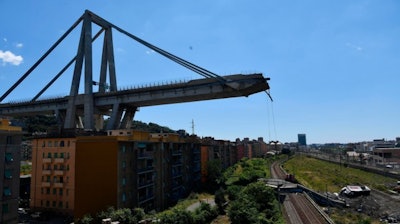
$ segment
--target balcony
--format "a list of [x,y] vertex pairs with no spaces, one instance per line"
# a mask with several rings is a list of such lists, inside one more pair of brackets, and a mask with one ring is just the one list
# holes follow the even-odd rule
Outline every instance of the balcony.
[[153,158],[153,153],[151,152],[143,152],[138,154],[138,159],[149,159]]
[[62,188],[63,187],[63,183],[54,183],[53,187],[54,186],[56,188]]
[[51,158],[43,158],[42,161],[44,163],[51,163]]
[[64,172],[66,171],[60,170],[54,170],[54,175],[60,176],[64,175]]
[[152,181],[142,181],[144,182],[139,182],[138,187],[138,189],[140,189],[152,186],[154,185],[154,182]]
[[138,174],[148,173],[149,172],[153,172],[154,170],[154,168],[152,167],[147,167],[143,168],[139,168],[138,170]]
[[42,182],[41,185],[43,187],[50,187],[50,182]]
[[178,156],[182,155],[182,150],[173,150],[172,153],[173,156]]
[[56,163],[64,163],[65,161],[65,159],[63,158],[55,158],[54,161]]
[[139,195],[139,204],[142,204],[153,199],[154,199],[154,194],[150,193],[146,195]]
[[42,175],[51,175],[51,170],[42,170]]

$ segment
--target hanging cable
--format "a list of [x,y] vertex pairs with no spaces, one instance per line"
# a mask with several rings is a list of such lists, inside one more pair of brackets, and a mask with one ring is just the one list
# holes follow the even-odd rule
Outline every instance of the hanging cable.
[[225,84],[227,80],[221,76],[218,75],[212,72],[194,64],[187,61],[179,57],[159,48],[147,42],[132,34],[105,20],[93,13],[89,11],[88,11],[94,20],[103,25],[106,24],[111,27],[124,34],[145,46],[156,52],[177,63],[203,76],[206,78],[213,78],[217,79],[221,83]]
[[271,111],[272,116],[272,120],[273,124],[275,141],[276,140],[278,139],[277,134],[275,120],[274,109],[273,105],[273,101],[271,101],[271,109],[272,113]]

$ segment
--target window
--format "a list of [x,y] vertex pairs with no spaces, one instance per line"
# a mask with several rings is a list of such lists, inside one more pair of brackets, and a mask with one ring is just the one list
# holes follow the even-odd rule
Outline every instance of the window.
[[63,189],[61,187],[59,190],[59,195],[63,195]]
[[4,187],[3,190],[3,195],[6,196],[11,196],[11,189],[8,187]]
[[57,189],[55,188],[53,188],[53,195],[56,195],[57,193]]
[[126,148],[125,145],[123,145],[121,146],[121,150],[124,154],[126,152]]
[[2,210],[3,214],[6,213],[10,212],[9,211],[9,205],[6,203],[2,205]]
[[5,153],[5,158],[6,162],[12,162],[13,160],[13,158],[12,153]]
[[125,168],[126,168],[126,161],[122,161],[122,167]]
[[46,188],[46,194],[50,194],[50,188]]
[[64,158],[64,153],[60,153],[60,158]]
[[58,158],[58,153],[54,153],[54,158]]
[[54,147],[58,147],[58,141],[54,141]]
[[52,158],[51,155],[51,154],[52,153],[48,152],[47,158]]
[[12,136],[6,136],[6,144],[12,144]]
[[48,201],[46,201],[46,207],[50,207],[50,202]]
[[64,147],[64,141],[62,141],[64,140],[60,141],[60,147]]
[[48,147],[52,147],[52,141],[48,141]]
[[12,179],[12,170],[7,169],[6,171],[5,169],[4,175],[6,179]]
[[126,184],[126,178],[124,178],[126,177],[122,178],[122,185],[125,186]]
[[58,170],[58,166],[56,165],[52,166],[54,167],[54,170]]
[[49,176],[47,176],[47,181],[45,182],[50,182],[51,181],[51,177]]
[[56,201],[52,201],[52,207],[56,207]]
[[61,201],[59,201],[58,206],[59,208],[63,208],[63,202]]
[[126,193],[124,191],[122,194],[122,201],[125,202],[126,200]]

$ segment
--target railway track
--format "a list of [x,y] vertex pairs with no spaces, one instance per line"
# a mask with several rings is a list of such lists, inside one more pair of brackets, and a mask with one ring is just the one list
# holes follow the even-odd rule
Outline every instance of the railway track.
[[[283,202],[283,210],[284,216],[287,222],[291,224],[302,224],[302,223],[306,224],[310,223],[317,224],[324,224],[329,223],[321,213],[307,197],[302,193],[289,193],[288,195],[287,193]],[[271,167],[271,174],[273,178],[285,179],[286,173],[282,170],[280,166],[280,162],[274,162]]]

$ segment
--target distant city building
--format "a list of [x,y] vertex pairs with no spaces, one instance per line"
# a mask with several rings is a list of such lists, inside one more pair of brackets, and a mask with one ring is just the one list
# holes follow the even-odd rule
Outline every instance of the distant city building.
[[392,165],[393,167],[400,168],[400,148],[375,148],[373,152],[373,159],[376,164],[381,165]]
[[298,142],[299,146],[305,146],[307,145],[306,140],[306,134],[298,134]]
[[0,223],[4,224],[9,223],[18,223],[18,205],[20,177],[20,153],[21,147],[22,131],[20,127],[10,126],[9,120],[0,118],[0,188]]

